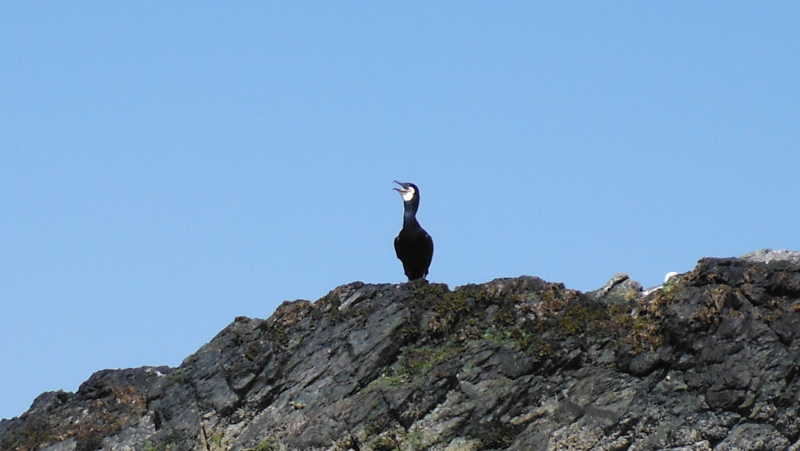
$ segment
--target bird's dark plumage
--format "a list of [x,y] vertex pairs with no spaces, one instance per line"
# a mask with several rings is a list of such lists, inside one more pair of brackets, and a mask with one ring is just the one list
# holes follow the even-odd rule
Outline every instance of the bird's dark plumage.
[[426,277],[433,255],[433,241],[430,235],[421,227],[416,218],[416,214],[419,204],[419,189],[413,183],[403,183],[394,181],[403,188],[394,188],[403,196],[404,206],[404,212],[403,227],[399,234],[394,241],[394,245],[397,257],[402,262],[405,273],[410,281]]

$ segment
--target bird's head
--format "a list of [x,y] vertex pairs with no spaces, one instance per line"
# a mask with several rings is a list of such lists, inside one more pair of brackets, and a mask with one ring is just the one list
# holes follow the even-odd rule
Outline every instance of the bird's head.
[[418,199],[419,193],[419,189],[413,183],[409,183],[399,182],[395,180],[394,182],[403,188],[393,188],[399,192],[405,202],[409,202],[413,200]]

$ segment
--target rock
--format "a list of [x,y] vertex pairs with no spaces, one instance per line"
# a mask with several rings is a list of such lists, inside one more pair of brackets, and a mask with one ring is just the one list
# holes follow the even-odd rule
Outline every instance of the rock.
[[714,449],[714,451],[768,451],[781,450],[787,448],[790,444],[788,440],[779,433],[772,425],[766,424],[743,424],[734,427],[725,439],[718,445]]
[[620,273],[601,289],[586,294],[529,276],[455,288],[422,281],[399,285],[354,283],[338,287],[314,303],[302,300],[283,303],[268,320],[239,317],[177,368],[164,367],[98,371],[74,393],[60,391],[41,394],[21,417],[0,421],[0,450],[92,451],[199,450],[208,451],[337,450],[630,450],[769,450],[800,449],[800,312],[800,262],[793,253],[761,251],[742,258],[702,259],[693,271],[671,278],[665,286],[650,292]]
[[776,261],[787,261],[793,264],[800,264],[800,252],[794,252],[786,250],[781,250],[763,249],[758,251],[752,252],[744,255],[740,259],[751,262],[757,262],[768,263]]
[[605,304],[609,304],[624,305],[629,304],[638,299],[642,294],[642,285],[634,280],[630,279],[627,273],[622,272],[616,274],[600,289],[587,293],[590,298],[597,300]]

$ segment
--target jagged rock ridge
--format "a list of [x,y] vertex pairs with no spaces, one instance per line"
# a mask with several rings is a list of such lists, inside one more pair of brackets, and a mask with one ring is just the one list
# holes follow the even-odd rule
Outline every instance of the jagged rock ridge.
[[0,450],[258,450],[631,450],[800,450],[798,358],[800,354],[800,258],[756,253],[741,259],[702,259],[694,271],[672,279],[658,290],[643,292],[641,286],[623,277],[589,295],[529,276],[449,289],[445,285],[421,283],[394,285],[349,284],[338,288],[316,302],[286,302],[267,320],[240,317],[175,369],[163,367],[100,371],[82,384],[77,393],[53,392],[42,394],[22,417],[0,421]]

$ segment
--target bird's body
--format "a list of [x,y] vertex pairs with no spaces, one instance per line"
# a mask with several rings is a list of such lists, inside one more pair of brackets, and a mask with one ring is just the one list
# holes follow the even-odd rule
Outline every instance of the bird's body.
[[433,241],[431,237],[420,225],[416,218],[416,214],[419,204],[419,191],[415,184],[395,182],[403,189],[395,188],[403,197],[404,205],[404,212],[403,227],[399,234],[394,241],[394,245],[397,257],[402,262],[406,276],[411,280],[426,278],[433,254]]

